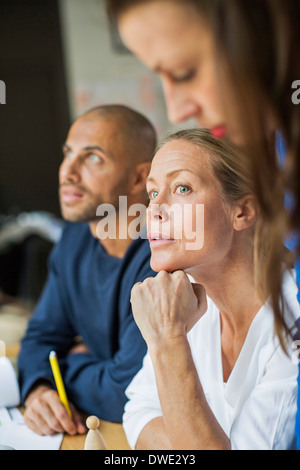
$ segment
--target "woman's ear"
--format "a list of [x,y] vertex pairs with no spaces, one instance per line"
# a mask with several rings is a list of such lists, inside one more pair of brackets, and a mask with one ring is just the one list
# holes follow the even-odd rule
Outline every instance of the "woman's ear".
[[133,171],[132,172],[132,182],[131,186],[129,190],[132,195],[135,195],[143,191],[145,191],[146,185],[146,180],[148,176],[150,171],[151,163],[149,162],[142,162],[144,163],[137,164]]
[[252,195],[248,195],[238,201],[234,204],[233,213],[233,228],[237,231],[245,230],[251,226],[256,222],[259,212],[259,206],[256,197]]

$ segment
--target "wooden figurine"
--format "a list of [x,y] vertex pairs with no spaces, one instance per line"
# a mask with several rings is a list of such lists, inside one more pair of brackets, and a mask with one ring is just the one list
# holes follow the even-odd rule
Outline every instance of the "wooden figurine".
[[85,442],[84,450],[107,450],[107,447],[103,438],[103,437],[98,429],[98,428],[100,424],[100,420],[95,416],[89,416],[86,421],[86,424],[89,430],[87,434],[87,436]]

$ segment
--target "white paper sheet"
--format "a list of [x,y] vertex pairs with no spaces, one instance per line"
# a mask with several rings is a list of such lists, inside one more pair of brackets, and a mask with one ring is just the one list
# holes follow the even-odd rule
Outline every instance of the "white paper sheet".
[[17,408],[4,408],[0,408],[0,444],[9,446],[16,450],[59,450],[63,438],[63,434],[58,434],[51,436],[41,436],[35,433],[26,426],[22,415]]
[[11,362],[7,357],[0,357],[0,407],[14,407],[20,405],[20,394],[19,387],[15,371]]

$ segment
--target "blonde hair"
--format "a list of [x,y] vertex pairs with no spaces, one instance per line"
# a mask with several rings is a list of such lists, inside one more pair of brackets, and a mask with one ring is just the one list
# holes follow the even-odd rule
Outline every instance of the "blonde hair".
[[249,160],[227,139],[218,139],[214,138],[209,130],[197,128],[181,130],[167,134],[163,137],[158,146],[157,150],[170,141],[179,140],[185,140],[194,144],[203,150],[207,151],[210,157],[211,167],[213,172],[220,184],[223,198],[227,203],[231,203],[240,199],[248,194],[254,194],[254,184],[251,178],[251,168],[249,164]]

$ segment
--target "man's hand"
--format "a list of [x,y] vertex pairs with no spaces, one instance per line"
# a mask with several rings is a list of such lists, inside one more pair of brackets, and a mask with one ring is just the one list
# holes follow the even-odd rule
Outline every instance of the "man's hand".
[[56,391],[45,385],[40,385],[29,394],[26,400],[25,405],[24,420],[27,426],[35,432],[41,435],[51,435],[57,433],[65,432],[72,435],[85,433],[86,429],[78,412],[70,402],[70,408],[72,413],[72,417],[71,419],[66,409],[60,400],[58,393]]
[[72,355],[73,354],[90,354],[90,351],[86,345],[83,342],[79,342],[81,343],[76,344],[70,349],[68,354]]

